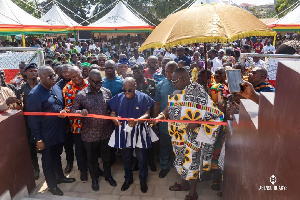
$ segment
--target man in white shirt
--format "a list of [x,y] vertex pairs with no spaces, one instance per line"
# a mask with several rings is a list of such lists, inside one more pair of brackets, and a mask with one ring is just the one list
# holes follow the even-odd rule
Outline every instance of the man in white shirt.
[[91,44],[89,46],[89,50],[95,50],[97,48],[95,44],[94,45],[94,41],[91,41]]
[[273,54],[276,50],[275,47],[271,45],[271,41],[268,41],[266,46],[264,46],[262,51],[265,55],[266,54],[269,52],[273,52]]
[[134,49],[134,56],[129,59],[135,59],[136,60],[136,64],[140,65],[141,64],[146,61],[145,60],[142,56],[141,57],[138,51],[138,49]]
[[171,50],[171,54],[168,56],[170,57],[174,60],[177,56],[176,51],[176,47],[173,47]]
[[214,74],[215,72],[218,68],[223,66],[223,62],[222,59],[224,55],[225,51],[224,49],[220,49],[218,52],[218,56],[216,57],[212,60],[213,62],[213,68],[212,66],[211,70]]
[[265,62],[264,61],[259,58],[261,57],[253,57],[253,61],[254,67],[256,67],[267,68],[265,66]]
[[79,41],[75,44],[77,45],[73,48],[77,49],[78,52],[81,52],[81,43]]

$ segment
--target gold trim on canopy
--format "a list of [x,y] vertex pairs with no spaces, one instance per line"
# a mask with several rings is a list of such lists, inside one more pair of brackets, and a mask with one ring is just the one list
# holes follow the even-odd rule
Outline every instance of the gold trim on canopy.
[[164,47],[168,48],[173,46],[190,44],[195,43],[203,43],[207,42],[214,43],[218,42],[225,43],[252,36],[275,36],[276,33],[252,14],[238,7],[225,4],[206,4],[198,6],[187,8],[173,14],[169,16],[161,22],[149,36],[139,49],[141,51],[151,48],[159,48]]

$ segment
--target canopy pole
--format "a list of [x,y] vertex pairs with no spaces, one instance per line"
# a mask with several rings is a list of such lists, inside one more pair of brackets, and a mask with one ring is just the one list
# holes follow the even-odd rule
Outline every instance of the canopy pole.
[[204,83],[204,88],[206,91],[207,92],[208,91],[207,84],[207,49],[206,42],[204,42],[204,52],[205,58],[204,56],[205,60],[205,65],[204,80],[205,78]]
[[22,41],[23,47],[26,47],[25,40],[25,35],[22,34]]
[[273,44],[274,48],[275,47],[276,35],[274,35]]

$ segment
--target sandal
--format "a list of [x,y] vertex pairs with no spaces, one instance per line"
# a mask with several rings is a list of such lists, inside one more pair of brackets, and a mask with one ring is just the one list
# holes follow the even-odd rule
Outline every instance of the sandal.
[[184,200],[197,200],[198,199],[198,195],[196,194],[192,196],[190,195],[186,195]]
[[177,183],[177,181],[174,185],[169,187],[169,190],[172,191],[186,191],[190,190],[190,187],[185,187],[187,188],[183,187],[182,186],[182,185]]

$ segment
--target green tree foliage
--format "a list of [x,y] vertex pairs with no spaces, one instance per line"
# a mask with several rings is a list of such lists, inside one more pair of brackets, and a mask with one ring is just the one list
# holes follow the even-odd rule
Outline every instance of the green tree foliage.
[[[40,18],[40,13],[35,10],[37,9],[35,9],[37,5],[36,2],[29,0],[22,0],[24,1],[18,0],[12,0],[12,2],[19,6],[21,8],[28,13],[32,15],[37,18]],[[25,2],[27,3],[24,3]]]
[[279,14],[279,18],[282,17],[287,14],[290,10],[291,8],[292,10],[293,6],[289,9],[286,8],[288,8],[292,5],[294,4],[295,6],[295,3],[299,0],[277,0],[277,2],[275,8],[277,14]]

